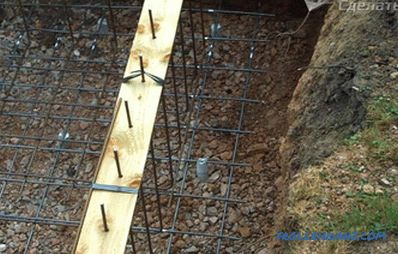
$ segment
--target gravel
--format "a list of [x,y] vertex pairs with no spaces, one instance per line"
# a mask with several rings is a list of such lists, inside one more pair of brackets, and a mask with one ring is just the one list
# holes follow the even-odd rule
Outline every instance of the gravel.
[[[282,183],[277,181],[280,171],[278,163],[270,163],[276,160],[280,137],[285,131],[285,110],[296,79],[294,70],[301,66],[306,40],[293,38],[291,44],[291,52],[285,55],[288,39],[272,40],[258,45],[253,60],[253,68],[270,70],[266,73],[252,75],[248,98],[263,101],[268,103],[246,104],[244,121],[241,129],[255,132],[255,134],[241,135],[237,155],[235,161],[251,164],[254,168],[234,167],[231,188],[227,194],[228,178],[231,168],[218,165],[208,169],[212,172],[207,183],[199,183],[192,167],[188,172],[186,185],[183,192],[204,196],[218,196],[244,200],[246,203],[228,203],[228,212],[225,223],[224,235],[241,236],[245,239],[228,243],[228,253],[237,253],[261,237],[272,232],[273,214],[279,204],[274,201],[277,195],[274,186]],[[177,225],[179,230],[184,229],[209,233],[218,233],[225,202],[183,198]],[[88,193],[78,190],[50,188],[49,195],[39,216],[50,218],[80,220]],[[192,153],[193,158],[209,156],[211,160],[221,160],[231,162],[236,138],[236,134],[215,133],[211,131],[198,131]],[[197,127],[230,128],[239,128],[240,103],[236,101],[205,100]],[[30,251],[31,253],[57,250],[57,253],[70,253],[77,229],[72,227],[58,228],[37,225]],[[247,72],[211,71],[209,77],[208,85],[203,93],[207,95],[241,97]],[[0,204],[0,210],[20,215],[33,216],[44,190],[43,186],[27,185],[23,192],[26,199],[23,204],[15,201],[19,195],[20,188],[7,188],[5,194],[6,200]],[[55,170],[55,175],[65,177],[78,177],[87,180],[92,180],[98,157],[85,155],[81,165],[81,155],[61,154],[60,165]],[[247,43],[235,42],[215,43],[215,65],[246,66],[248,54]],[[174,236],[174,253],[214,253],[213,243],[218,239],[200,238]],[[103,140],[109,123],[93,123],[81,121],[67,130],[73,139],[84,140]],[[45,121],[34,119],[28,122],[6,124],[0,131],[23,130],[28,126],[33,133],[38,134],[44,129],[43,136],[54,138],[63,126],[57,121]],[[32,226],[28,224],[6,222],[4,231],[7,236],[12,236],[12,244],[0,244],[0,248],[15,253],[19,253]],[[235,15],[220,15],[221,31],[226,35],[252,36],[250,29],[236,29],[236,24],[240,24],[242,28],[253,27],[254,18],[248,16],[242,17]],[[38,152],[32,165],[33,173],[48,174],[47,170],[54,162],[54,154]],[[109,106],[114,105],[114,94],[104,93],[94,99],[90,94],[82,93],[81,102]],[[266,18],[267,22],[261,25],[258,34],[267,33],[288,25],[293,26],[301,20],[281,21]],[[118,81],[92,78],[87,75],[85,85],[100,88],[118,88]],[[50,83],[59,84],[61,79],[70,86],[75,86],[81,77],[64,75],[60,71],[52,73]],[[174,214],[174,204],[166,197],[161,197],[163,217],[169,226]],[[148,217],[152,226],[159,226],[155,201],[151,199],[152,203],[148,205]],[[167,169],[160,167],[158,174],[158,182],[163,188],[170,183]],[[159,249],[165,248],[167,234],[153,235],[152,243]],[[155,131],[154,147],[165,148],[165,134],[160,131]],[[28,166],[32,154],[24,153],[18,155],[19,170]],[[145,236],[137,234],[136,247],[143,253],[147,252]],[[56,96],[66,102],[76,102],[75,94],[65,91]],[[70,113],[70,108],[59,106],[51,108],[59,115],[66,115]],[[112,112],[98,109],[95,113],[98,119],[110,118]],[[34,36],[32,41],[48,55],[53,44],[46,45],[35,41]],[[73,58],[87,57],[83,47],[72,51]],[[50,101],[54,92],[45,90],[39,98]],[[80,108],[74,112],[82,117],[93,116],[93,111],[83,112]],[[26,66],[44,66],[44,62],[26,60]],[[131,18],[127,18],[125,27],[122,19],[118,20],[121,28],[131,28]],[[134,224],[143,225],[142,213],[137,212]],[[124,38],[117,38],[122,46],[128,48],[131,42]],[[25,82],[40,83],[40,78],[30,75]],[[101,151],[101,145],[92,144],[86,147],[92,151]],[[91,45],[89,41],[83,38],[76,38],[76,42],[86,46]],[[99,41],[98,48],[104,51],[110,50]],[[109,56],[108,52],[92,60],[100,60]],[[20,140],[14,138],[9,141],[13,144],[19,144]],[[75,144],[67,148],[86,148]],[[43,113],[46,108],[37,108],[37,113]],[[145,183],[152,184],[150,177],[146,177]],[[8,159],[13,157],[11,153],[4,156]],[[172,101],[168,101],[169,108],[173,108]],[[94,14],[87,13],[88,18],[93,18]],[[176,141],[176,135],[172,133],[172,140]],[[34,95],[34,91],[28,91],[28,95]],[[201,29],[198,21],[197,32]],[[175,62],[181,61],[176,55]],[[125,17],[132,15],[126,11]],[[9,38],[14,38],[16,34],[11,34]],[[196,13],[194,18],[200,18]]]
[[7,248],[7,245],[5,244],[0,244],[0,252],[5,252]]

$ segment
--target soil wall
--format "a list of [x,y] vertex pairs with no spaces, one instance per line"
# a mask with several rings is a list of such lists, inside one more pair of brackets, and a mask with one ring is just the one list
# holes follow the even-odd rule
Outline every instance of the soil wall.
[[376,11],[366,14],[360,11],[354,12],[347,12],[338,9],[338,4],[334,4],[328,13],[310,64],[308,65],[295,90],[288,109],[288,121],[289,129],[280,150],[281,158],[286,169],[293,172],[312,164],[320,162],[326,157],[330,155],[339,141],[360,129],[366,114],[366,102],[375,85],[381,82],[372,72],[370,68],[373,64],[378,64],[388,61],[388,56],[384,59],[376,58],[377,54],[386,55],[395,49],[389,47],[385,38],[390,38],[388,34],[396,30],[396,14],[385,11]]
[[[395,61],[396,67],[398,52],[393,45],[397,34],[397,16],[396,11],[385,10],[363,11],[346,11],[339,9],[339,5],[335,2],[329,9],[325,17],[323,26],[311,60],[309,65],[303,68],[304,72],[298,83],[288,107],[287,122],[289,128],[283,140],[279,150],[280,160],[284,182],[280,187],[279,191],[281,199],[286,198],[289,184],[299,170],[303,170],[311,165],[320,164],[337,149],[344,139],[349,137],[366,125],[367,106],[370,99],[375,93],[383,92],[388,94],[392,86],[388,84],[392,83],[390,74],[395,72],[388,67]],[[288,220],[284,217],[287,207],[282,199],[276,227],[277,230],[295,228],[285,224]]]

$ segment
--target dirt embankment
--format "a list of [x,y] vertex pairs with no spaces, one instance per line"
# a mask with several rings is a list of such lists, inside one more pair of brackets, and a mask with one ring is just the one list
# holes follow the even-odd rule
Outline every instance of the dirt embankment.
[[[386,183],[394,185],[395,178],[388,178],[389,171],[375,171],[382,168],[395,172],[393,168],[397,165],[396,153],[389,151],[397,148],[387,140],[397,140],[396,125],[398,118],[396,109],[398,66],[398,55],[396,39],[398,32],[397,11],[342,11],[336,2],[330,7],[310,64],[304,67],[305,71],[296,88],[288,110],[288,122],[289,128],[280,148],[280,159],[286,183],[280,190],[281,193],[285,192],[287,197],[280,209],[280,219],[275,229],[295,231],[309,228],[316,230],[318,225],[306,225],[298,218],[286,218],[292,210],[297,212],[297,203],[302,201],[306,204],[303,211],[308,217],[313,213],[315,218],[323,212],[328,213],[331,208],[323,200],[332,196],[342,203],[356,202],[353,196],[365,194],[367,199],[376,193],[364,193],[363,184],[368,184],[379,193],[391,193]],[[316,193],[317,201],[311,196],[304,195],[306,200],[292,199],[288,197],[297,194],[297,182],[310,181],[316,178],[320,180],[317,191],[325,191],[326,184],[331,195],[320,196]],[[308,177],[308,168],[315,165],[316,177]],[[356,142],[354,148],[342,144],[348,139]],[[330,159],[325,164],[325,158],[337,153],[336,160]],[[379,120],[374,118],[386,117],[381,125],[373,124]],[[338,175],[347,169],[347,165],[352,165],[345,175]],[[331,248],[329,253],[338,253],[336,248]],[[346,187],[355,180],[357,186]],[[364,166],[356,164],[359,157]],[[362,133],[362,139],[359,135],[352,138],[355,133]],[[304,192],[309,191],[303,183]],[[350,174],[354,171],[361,176]],[[359,171],[364,169],[370,172]],[[337,182],[339,186],[332,185]],[[285,187],[290,185],[290,190]]]
[[328,14],[311,62],[298,84],[289,107],[289,130],[280,151],[287,168],[294,171],[320,161],[333,151],[338,140],[359,129],[366,113],[364,105],[369,91],[366,86],[372,86],[371,78],[369,71],[370,58],[368,46],[373,45],[378,45],[388,33],[389,25],[382,17],[382,13],[374,13],[377,15],[363,15],[359,13],[345,13],[337,9],[337,5],[332,8]]

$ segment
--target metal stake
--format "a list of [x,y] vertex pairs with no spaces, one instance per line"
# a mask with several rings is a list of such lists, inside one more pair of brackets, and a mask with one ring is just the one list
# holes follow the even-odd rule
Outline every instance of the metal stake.
[[127,116],[129,128],[132,128],[133,127],[130,114],[129,110],[128,101],[125,101],[125,105]]
[[156,37],[155,32],[153,19],[152,15],[152,11],[153,10],[149,9],[149,15],[151,28],[152,34],[152,38],[155,39],[156,39]]
[[104,204],[101,204],[101,211],[103,223],[105,233],[106,232],[110,231],[109,230],[107,223],[105,211]]
[[114,155],[117,167],[118,175],[119,178],[122,178],[123,176],[121,171],[119,159],[118,152],[116,148],[114,148]]
[[142,81],[144,84],[145,80],[145,73],[144,69],[143,58],[142,54],[139,55],[140,65],[141,75]]

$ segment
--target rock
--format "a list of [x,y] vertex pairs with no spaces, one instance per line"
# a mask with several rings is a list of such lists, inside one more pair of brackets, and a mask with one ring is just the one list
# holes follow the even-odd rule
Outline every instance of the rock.
[[11,170],[13,165],[13,161],[11,160],[6,160],[6,168],[7,170]]
[[80,51],[77,49],[76,48],[73,52],[74,55],[78,57],[80,56]]
[[239,216],[238,212],[234,209],[230,209],[228,214],[229,214],[227,219],[228,223],[233,224],[238,222],[240,216]]
[[383,185],[387,186],[391,186],[391,182],[384,178],[383,177],[380,181]]
[[272,193],[274,191],[274,187],[272,186],[269,187],[265,190],[264,195],[268,195]]
[[228,253],[234,253],[234,251],[233,247],[229,247],[225,249],[225,252]]
[[220,177],[220,171],[217,171],[213,173],[209,178],[209,182],[212,183],[216,182]]
[[274,203],[272,200],[267,207],[267,211],[270,212],[272,212],[274,209]]
[[9,229],[6,230],[6,235],[15,235],[15,232],[13,230]]
[[221,184],[220,189],[222,197],[223,196],[225,196],[227,189],[227,184]]
[[278,187],[276,188],[283,186],[284,186],[285,182],[284,178],[282,176],[278,177],[275,181],[275,185],[274,186]]
[[243,72],[234,72],[234,75],[237,80],[241,79],[243,76]]
[[223,44],[222,47],[223,50],[226,51],[230,51],[230,46],[226,44]]
[[4,252],[7,248],[7,245],[5,244],[0,244],[0,252]]
[[199,210],[200,213],[204,215],[205,215],[206,208],[205,205],[200,205],[198,210]]
[[19,139],[15,137],[14,137],[10,139],[10,141],[13,145],[14,144],[18,143]]
[[243,215],[244,214],[246,216],[248,216],[250,213],[250,209],[248,207],[244,206],[245,207],[241,207],[240,209]]
[[251,235],[251,229],[248,227],[240,227],[239,230],[240,235],[243,237],[250,237]]
[[205,232],[207,230],[208,224],[204,222],[205,223],[200,223],[199,228],[199,229],[201,232]]
[[398,169],[396,168],[391,168],[390,171],[392,174],[397,175],[398,175]]
[[90,162],[88,162],[85,168],[85,172],[84,170],[85,173],[90,173],[91,172],[93,168],[93,164]]
[[187,249],[185,249],[185,253],[197,253],[199,250],[196,246],[192,246]]
[[259,254],[270,254],[271,252],[267,249],[265,248],[260,250],[256,253]]
[[390,74],[390,76],[392,79],[396,79],[398,76],[398,72],[394,72]]
[[216,216],[218,214],[217,209],[216,207],[211,207],[207,208],[207,215],[210,216]]
[[21,167],[23,168],[27,166],[30,160],[30,157],[31,156],[27,155],[23,157],[20,162]]
[[81,130],[85,130],[86,129],[89,127],[89,123],[87,122],[80,122],[79,126]]
[[212,149],[216,149],[218,146],[218,140],[215,139],[213,140],[209,143],[208,144],[208,148]]
[[67,176],[69,177],[73,177],[76,173],[76,169],[73,167],[69,166],[66,170]]
[[258,144],[254,144],[248,147],[247,152],[247,153],[251,155],[263,152],[269,148],[267,147],[266,143],[256,143]]
[[161,176],[160,176],[158,180],[158,184],[161,185],[167,182],[168,180],[168,176],[164,175],[163,175]]
[[374,188],[373,186],[369,184],[365,184],[363,187],[363,191],[368,194],[373,194],[374,192]]
[[261,158],[259,159],[257,159],[253,160],[258,162],[254,164],[253,167],[253,171],[258,172],[263,170],[264,166],[262,161]]
[[215,71],[214,70],[211,74],[211,76],[213,80],[217,80],[219,75],[219,72]]
[[215,224],[218,220],[218,218],[214,216],[215,217],[210,217],[209,220],[212,224]]
[[276,48],[274,46],[271,50],[271,56],[274,56],[278,53]]
[[204,192],[203,195],[203,197],[209,197],[213,196],[213,194],[209,192]]
[[179,240],[178,239],[174,245],[176,248],[180,249],[184,247],[186,246],[184,245],[186,245],[184,240],[180,239]]
[[24,233],[26,232],[26,228],[25,226],[20,224],[16,224],[14,227],[15,234],[16,233]]
[[186,222],[187,226],[191,228],[192,226],[193,228],[194,224],[191,220],[187,220]]
[[219,153],[219,157],[222,158],[220,159],[226,161],[231,159],[232,155],[232,152],[230,151],[226,151],[220,154]]

